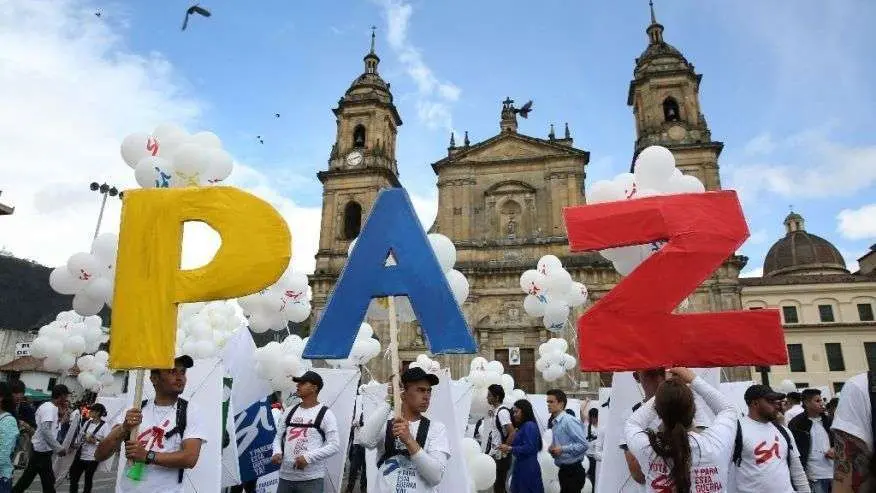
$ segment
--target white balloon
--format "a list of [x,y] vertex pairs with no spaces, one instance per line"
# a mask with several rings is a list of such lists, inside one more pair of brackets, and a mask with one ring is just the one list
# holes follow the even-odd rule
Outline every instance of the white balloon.
[[135,133],[127,136],[122,142],[120,150],[123,159],[129,167],[135,168],[141,159],[145,157],[158,155],[159,149],[159,140],[145,133]]
[[525,311],[529,316],[538,317],[543,316],[546,304],[539,297],[532,295],[527,295],[524,300],[523,305]]
[[47,356],[45,343],[46,339],[40,336],[39,336],[31,342],[31,353],[33,357],[38,358],[44,358]]
[[189,142],[203,147],[217,149],[222,149],[222,143],[218,136],[212,132],[206,131],[202,131],[193,135],[189,138]]
[[169,123],[164,123],[159,125],[153,130],[152,135],[153,135],[160,139],[165,139],[169,137],[178,136],[188,136],[187,132],[181,127],[175,124]]
[[573,282],[571,288],[566,296],[566,300],[570,307],[577,307],[586,303],[588,298],[588,292],[586,286],[579,282]]
[[478,454],[468,460],[468,467],[477,490],[485,490],[491,488],[496,479],[496,464],[494,459],[488,455],[484,454]]
[[673,175],[673,171],[675,168],[675,159],[671,152],[667,148],[660,146],[649,146],[642,150],[635,160],[634,169],[635,180],[639,187],[660,190],[664,189]]
[[451,240],[446,236],[438,233],[433,233],[428,235],[429,241],[442,269],[442,271],[446,273],[452,269],[456,262],[457,255],[455,246]]
[[81,371],[89,371],[95,367],[96,360],[94,356],[90,354],[87,354],[80,357],[77,362],[77,365]]
[[71,354],[67,353],[63,353],[57,358],[58,368],[60,370],[68,370],[72,368],[75,364],[76,358]]
[[100,261],[114,263],[117,256],[118,244],[118,235],[111,233],[102,233],[92,242],[92,248],[91,252],[94,257]]
[[113,292],[113,284],[111,280],[106,278],[101,277],[95,279],[85,287],[84,292],[87,296],[93,300],[99,300],[103,302],[112,298]]
[[104,299],[96,300],[90,297],[84,292],[80,292],[75,295],[72,302],[73,310],[81,316],[88,316],[95,315],[100,312],[104,305]]
[[94,256],[89,253],[80,252],[71,256],[68,260],[67,265],[67,269],[72,276],[84,282],[89,282],[97,276],[100,269],[100,264]]
[[455,299],[460,306],[463,305],[469,294],[469,283],[466,277],[460,272],[456,270],[450,270],[445,274],[453,295]]
[[620,173],[612,181],[623,191],[623,199],[628,199],[635,198],[637,189],[637,185],[633,173]]
[[49,277],[49,283],[51,288],[57,293],[65,295],[74,295],[84,287],[84,282],[73,276],[65,266],[53,269]]
[[538,270],[531,269],[526,271],[521,275],[520,282],[520,286],[523,292],[530,295],[535,295],[542,294],[545,288],[546,280],[545,276],[541,274]]
[[206,173],[209,167],[208,156],[205,152],[204,148],[195,144],[184,144],[174,153],[172,162],[174,170],[173,177],[173,186],[180,187],[199,186],[206,181]]
[[115,379],[112,373],[110,372],[106,372],[101,378],[100,382],[102,386],[109,386],[114,384],[115,383]]
[[613,181],[602,180],[597,182],[592,185],[587,196],[586,202],[590,204],[594,204],[621,200],[625,199],[623,187],[620,184]]
[[566,302],[560,301],[552,301],[545,306],[545,319],[549,319],[555,322],[563,321],[564,322],[568,320],[570,312],[569,306]]
[[94,354],[95,360],[99,362],[103,365],[106,366],[107,363],[109,358],[109,353],[103,350],[99,350],[101,351],[98,351]]
[[85,339],[79,335],[75,335],[70,337],[65,340],[63,348],[65,353],[76,354],[81,354],[84,352],[86,345]]
[[207,160],[209,164],[206,173],[206,182],[213,184],[218,183],[228,178],[232,172],[233,168],[233,159],[229,153],[221,149],[215,149],[209,148],[205,150]]
[[562,263],[560,259],[554,255],[544,255],[538,262],[537,267],[537,271],[544,276],[548,277],[552,274],[554,270],[558,270],[563,268]]
[[139,161],[136,165],[135,170],[135,178],[138,184],[143,188],[169,188],[172,184],[174,170],[172,162],[164,157],[154,156],[147,156]]
[[502,384],[501,384],[506,395],[510,394],[514,387],[515,382],[512,376],[506,373],[502,375]]
[[467,461],[473,457],[482,453],[480,446],[474,438],[468,437],[463,438],[461,443],[461,447],[463,451],[463,455]]
[[504,372],[504,368],[501,362],[493,360],[495,361],[490,361],[487,365],[487,371],[501,376]]
[[100,385],[100,381],[91,373],[86,371],[87,372],[82,372],[77,376],[77,380],[82,386],[84,388],[88,390],[95,390]]
[[557,268],[551,268],[551,269],[546,277],[546,286],[548,293],[550,293],[552,297],[565,297],[572,287],[572,278],[568,271],[567,271],[561,267]]
[[674,183],[673,187],[677,187],[678,193],[701,193],[705,192],[705,187],[701,181],[694,176],[688,175],[684,175],[683,177],[679,178],[676,186]]

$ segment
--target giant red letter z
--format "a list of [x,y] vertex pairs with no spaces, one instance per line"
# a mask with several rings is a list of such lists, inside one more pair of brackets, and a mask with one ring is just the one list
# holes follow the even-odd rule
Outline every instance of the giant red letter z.
[[585,371],[617,371],[676,366],[707,367],[786,364],[787,356],[779,315],[776,310],[739,311],[714,313],[672,314],[674,309],[740,247],[750,233],[734,191],[703,193],[655,197],[566,208],[564,214],[571,251],[576,252],[647,243],[659,240],[669,240],[660,250],[653,254],[578,320],[579,354],[581,369]]

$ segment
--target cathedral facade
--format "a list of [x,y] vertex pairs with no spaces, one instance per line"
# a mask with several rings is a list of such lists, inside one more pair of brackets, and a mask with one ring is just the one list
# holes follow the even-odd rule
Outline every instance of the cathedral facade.
[[[592,299],[574,315],[579,315],[616,285],[620,278],[611,263],[596,253],[570,254],[561,209],[586,203],[585,182],[590,153],[575,146],[567,126],[559,138],[552,129],[546,139],[518,133],[517,116],[529,110],[527,104],[518,109],[510,98],[501,103],[498,134],[480,142],[470,142],[467,133],[459,146],[453,136],[447,154],[431,164],[438,186],[438,215],[430,231],[446,235],[455,243],[459,257],[455,268],[467,276],[472,290],[462,309],[478,343],[480,356],[501,361],[523,391],[541,393],[556,385],[576,395],[593,395],[611,379],[606,375],[584,373],[556,382],[544,382],[535,368],[539,345],[551,337],[539,318],[529,317],[523,309],[519,278],[524,271],[534,268],[541,255],[556,254],[575,280],[587,285]],[[372,50],[364,57],[364,72],[355,79],[334,110],[338,131],[326,169],[317,174],[323,186],[322,224],[314,274],[311,278],[315,316],[319,316],[346,261],[347,251],[382,188],[400,186],[395,156],[397,131],[402,122],[388,85],[380,76],[372,37]],[[720,189],[718,158],[724,144],[713,141],[698,101],[701,76],[679,51],[663,40],[663,29],[652,13],[646,49],[636,61],[627,103],[633,110],[636,132],[633,157],[648,145],[661,145],[671,149],[682,172],[698,177],[710,191]],[[719,311],[741,309],[739,275],[747,259],[734,255],[690,297],[691,311]],[[400,359],[408,363],[427,350],[416,323],[399,326]],[[449,355],[436,358],[458,378],[467,374],[473,355]],[[368,365],[375,378],[384,381],[391,372],[388,360],[377,358]],[[727,379],[749,378],[748,368],[725,370]],[[377,336],[385,343],[389,339],[384,325],[374,323]]]

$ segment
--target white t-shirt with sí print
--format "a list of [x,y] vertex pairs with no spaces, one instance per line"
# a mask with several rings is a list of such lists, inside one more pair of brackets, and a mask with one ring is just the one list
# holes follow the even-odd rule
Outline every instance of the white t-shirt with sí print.
[[[306,481],[325,477],[326,468],[326,458],[340,452],[337,421],[333,412],[327,408],[319,427],[325,435],[325,441],[316,427],[306,427],[286,426],[290,413],[295,412],[291,417],[291,424],[315,424],[320,410],[325,406],[318,404],[310,408],[298,407],[293,406],[286,411],[281,421],[277,425],[277,433],[274,441],[273,450],[274,455],[283,453],[283,459],[280,471],[280,478],[290,481]],[[308,463],[303,469],[295,469],[295,459],[299,456],[303,456]],[[283,439],[286,443],[281,445]]]
[[[735,485],[735,491],[739,493],[794,493],[788,461],[789,447],[780,430],[771,422],[762,423],[745,416],[739,419],[742,437],[741,463],[738,467],[734,464],[730,465]],[[799,452],[793,442],[790,456],[799,458]],[[783,427],[788,437],[793,441],[793,436],[789,430]]]
[[[732,402],[719,391],[711,386],[702,377],[697,377],[691,384],[692,388],[712,410],[717,417],[707,429],[700,432],[689,431],[687,435],[691,451],[691,461],[690,476],[692,492],[725,492],[727,483],[727,473],[726,466],[732,454],[736,428],[736,410]],[[625,437],[631,451],[639,463],[645,476],[644,491],[656,493],[670,493],[674,491],[674,480],[671,473],[671,465],[661,457],[657,456],[652,447],[646,431],[657,416],[652,398],[627,420],[625,427]]]
[[[450,454],[450,449],[446,427],[440,422],[430,420],[424,447],[411,457],[397,455],[386,460],[379,469],[375,486],[369,485],[369,493],[437,493],[437,486],[443,479]],[[362,444],[367,448],[376,448],[378,460],[384,453],[387,427],[391,414],[389,405],[384,403],[374,411],[367,421],[361,437]],[[411,436],[416,438],[422,419],[408,423]],[[407,449],[399,440],[395,439],[395,450],[406,451]]]
[[832,424],[832,429],[842,431],[860,439],[865,442],[868,450],[873,450],[874,444],[874,438],[872,434],[872,411],[868,387],[868,376],[866,372],[850,378],[842,388],[838,406],[835,412]]
[[[182,450],[182,441],[190,439],[199,439],[204,443],[208,436],[205,423],[199,418],[204,415],[199,412],[196,404],[190,401],[187,403],[186,428],[182,437],[178,432],[167,438],[166,434],[176,428],[177,403],[169,406],[158,406],[150,399],[142,409],[142,422],[138,429],[137,439],[146,450],[158,453],[172,453]],[[120,473],[116,488],[117,493],[182,493],[184,484],[179,481],[179,469],[163,467],[155,464],[146,465],[141,481],[134,481],[128,478],[124,471]],[[125,418],[125,413],[121,413],[115,425],[121,425]],[[121,464],[125,464],[124,454]]]

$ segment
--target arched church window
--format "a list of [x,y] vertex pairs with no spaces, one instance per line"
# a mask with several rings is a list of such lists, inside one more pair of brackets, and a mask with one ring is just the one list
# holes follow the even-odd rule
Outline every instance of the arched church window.
[[356,148],[364,148],[365,146],[366,131],[364,126],[360,124],[355,127],[353,135],[353,146]]
[[680,120],[679,107],[677,102],[674,98],[670,96],[665,99],[663,103],[663,109],[664,117],[665,121],[670,122],[676,121]]
[[344,232],[343,236],[345,240],[352,240],[358,237],[361,228],[362,212],[362,206],[353,200],[346,205],[344,212]]

